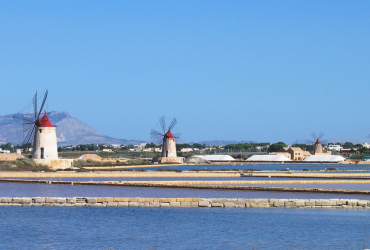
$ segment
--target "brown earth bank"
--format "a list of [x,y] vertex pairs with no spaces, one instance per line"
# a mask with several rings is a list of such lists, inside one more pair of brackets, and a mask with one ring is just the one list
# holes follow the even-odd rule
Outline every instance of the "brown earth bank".
[[24,155],[11,153],[8,153],[4,154],[0,154],[0,161],[16,161],[18,159],[23,159],[26,157],[22,156]]
[[155,172],[157,171],[140,172],[114,171],[110,172],[106,171],[96,172],[71,172],[67,171],[59,172],[12,172],[0,172],[0,178],[56,178],[60,177],[75,178],[93,178],[126,177],[131,177],[135,178],[140,177],[150,177],[148,178],[157,177],[240,177],[239,172],[232,173],[219,172],[221,173],[205,172]]
[[254,172],[246,173],[241,174],[241,176],[248,177],[271,177],[292,178],[357,178],[355,177],[363,178],[365,177],[370,178],[370,173],[362,173],[340,172],[342,173],[334,172],[330,173],[318,172],[312,172],[290,171],[275,171],[273,172],[265,171]]
[[[44,178],[56,178],[60,177],[79,178],[97,178],[108,177],[131,177],[135,178],[140,177],[196,177],[240,177],[240,171],[213,171],[209,172],[203,171],[198,172],[194,171],[172,172],[174,171],[148,171],[144,172],[130,171],[102,171],[80,172],[68,171],[46,172],[22,172],[2,171],[0,174],[0,178]],[[257,172],[247,173],[246,176],[251,177],[271,177],[294,178],[336,178],[340,179],[347,178],[370,178],[370,173],[350,173],[346,172],[340,173],[332,173],[312,172],[308,173],[304,172],[287,172],[283,171],[279,172],[277,171],[271,172],[265,171],[267,172]]]
[[370,190],[353,190],[333,189],[311,188],[303,188],[277,187],[270,187],[248,186],[234,186],[207,184],[209,185],[201,184],[183,183],[174,181],[162,182],[164,181],[159,182],[151,181],[152,182],[138,181],[129,182],[127,181],[100,181],[96,182],[90,181],[79,181],[75,182],[71,181],[59,181],[37,180],[27,180],[5,179],[0,179],[1,182],[18,182],[22,183],[43,184],[81,185],[98,186],[116,186],[135,187],[158,188],[170,188],[193,189],[200,189],[223,190],[232,190],[247,191],[280,192],[289,192],[312,193],[320,193],[343,194],[357,194],[368,195],[370,194]]

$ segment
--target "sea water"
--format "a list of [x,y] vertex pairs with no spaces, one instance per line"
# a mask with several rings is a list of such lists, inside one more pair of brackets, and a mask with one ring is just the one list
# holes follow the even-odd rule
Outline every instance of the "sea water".
[[370,217],[370,210],[320,209],[257,209],[197,208],[120,208],[106,207],[102,208],[86,207],[0,207],[0,249],[257,249],[363,249],[364,245],[369,247]]

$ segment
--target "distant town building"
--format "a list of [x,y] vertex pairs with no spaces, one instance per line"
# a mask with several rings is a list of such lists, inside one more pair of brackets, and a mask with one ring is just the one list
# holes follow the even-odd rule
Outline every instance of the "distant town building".
[[0,148],[0,153],[10,153],[10,150],[2,150],[2,148]]
[[284,147],[278,152],[274,152],[270,154],[278,155],[282,155],[288,158],[289,159],[299,161],[303,160],[309,156],[311,155],[311,153],[307,151],[302,150],[300,147],[293,147],[287,146],[289,147]]
[[362,146],[369,149],[370,148],[370,144],[366,143],[365,144],[364,142]]
[[343,148],[339,145],[329,145],[328,148],[328,150],[333,151],[333,150],[336,151],[341,151]]
[[183,148],[182,147],[181,152],[191,152],[194,150],[191,148]]

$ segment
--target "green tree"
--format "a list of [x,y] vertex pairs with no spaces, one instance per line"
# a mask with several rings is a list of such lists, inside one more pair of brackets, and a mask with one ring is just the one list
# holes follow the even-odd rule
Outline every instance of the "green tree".
[[193,148],[197,148],[201,149],[202,147],[202,145],[198,143],[194,143],[192,146]]
[[282,148],[288,146],[283,142],[276,142],[278,143],[271,144],[268,149],[268,152],[277,152]]
[[145,147],[146,148],[155,148],[158,146],[152,142],[151,143],[147,143]]
[[350,142],[346,142],[343,146],[344,149],[353,149],[354,145],[354,144]]

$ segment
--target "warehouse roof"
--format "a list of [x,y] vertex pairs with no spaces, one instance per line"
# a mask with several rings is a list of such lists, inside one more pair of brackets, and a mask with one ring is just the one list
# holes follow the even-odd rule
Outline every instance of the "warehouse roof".
[[304,161],[315,162],[335,162],[344,161],[345,159],[344,157],[337,155],[310,155],[312,156],[308,156]]
[[235,161],[235,159],[229,155],[194,155],[194,157],[198,157],[208,161]]
[[286,161],[291,161],[290,159],[285,156],[281,155],[253,155],[246,160],[247,161],[275,161],[279,162]]

